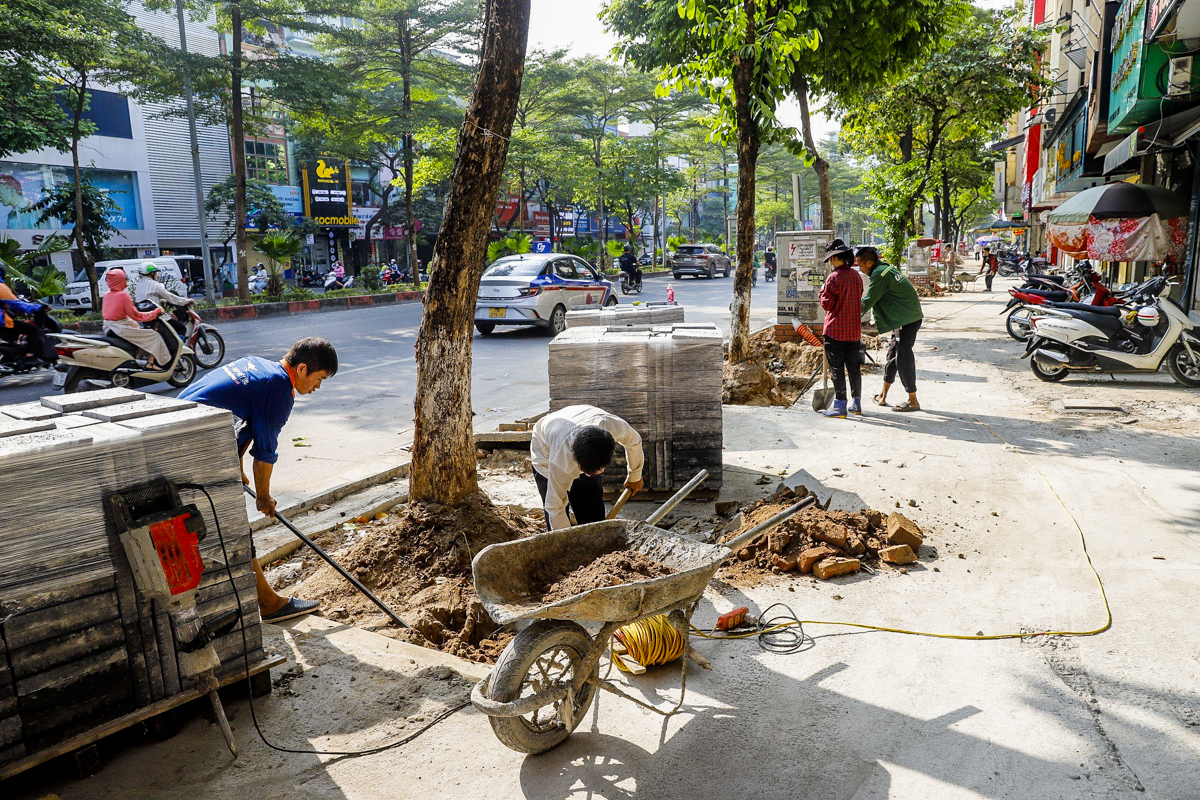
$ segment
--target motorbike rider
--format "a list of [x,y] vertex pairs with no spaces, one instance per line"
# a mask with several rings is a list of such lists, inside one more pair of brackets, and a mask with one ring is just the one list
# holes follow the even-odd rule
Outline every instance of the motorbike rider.
[[620,270],[628,276],[631,285],[640,285],[642,280],[642,272],[638,265],[637,260],[633,253],[633,249],[631,245],[626,245],[618,262]]
[[24,348],[27,359],[45,361],[50,360],[47,356],[53,354],[47,352],[47,345],[41,325],[16,319],[12,314],[19,313],[36,317],[49,311],[47,305],[23,300],[17,297],[5,282],[4,272],[0,268],[0,338],[15,345],[21,336],[25,336]]
[[158,331],[141,327],[140,323],[153,321],[161,315],[162,309],[157,307],[149,312],[138,311],[131,297],[126,290],[128,282],[124,269],[113,267],[104,274],[109,290],[102,300],[103,331],[107,334],[112,334],[149,353],[146,369],[151,370],[165,368],[172,359],[163,337]]
[[774,280],[776,276],[777,266],[777,257],[773,246],[768,246],[764,255],[764,260],[766,267],[766,280]]
[[147,263],[143,269],[143,277],[138,281],[134,294],[135,303],[151,301],[161,305],[184,306],[189,305],[194,301],[190,298],[173,293],[162,283],[158,279],[158,266],[152,263]]

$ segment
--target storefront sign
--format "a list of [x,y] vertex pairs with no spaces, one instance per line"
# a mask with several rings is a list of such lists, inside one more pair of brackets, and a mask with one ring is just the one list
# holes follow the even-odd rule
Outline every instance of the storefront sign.
[[[366,225],[373,219],[380,209],[375,207],[363,207],[355,206],[353,209],[353,216],[359,221],[356,229],[352,232],[357,238],[362,239],[366,237]],[[377,224],[372,228],[372,239],[381,240],[384,238],[384,226]]]
[[[51,189],[72,181],[71,167],[14,162],[0,162],[0,229],[37,230],[61,230],[70,228],[59,220],[51,219],[39,223],[41,212],[33,208]],[[108,214],[109,221],[118,231],[139,230],[143,228],[140,206],[137,176],[134,172],[90,169],[87,176],[94,186],[105,194],[117,207]]]
[[295,216],[300,217],[304,215],[303,193],[301,187],[286,185],[269,185],[269,189],[281,203],[286,212]]
[[349,163],[328,157],[321,157],[305,166],[302,173],[305,214],[313,219],[318,226],[356,228],[359,222],[352,213]]

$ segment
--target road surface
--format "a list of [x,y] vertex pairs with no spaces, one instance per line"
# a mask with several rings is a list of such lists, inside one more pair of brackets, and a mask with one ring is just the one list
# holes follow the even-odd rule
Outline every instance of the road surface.
[[[227,343],[227,361],[251,354],[279,359],[295,340],[312,334],[328,338],[339,349],[340,371],[314,395],[298,399],[281,441],[280,458],[272,488],[277,496],[287,493],[306,495],[348,473],[406,460],[413,429],[413,405],[416,376],[414,350],[422,305],[412,304],[221,324],[220,329]],[[477,430],[493,430],[496,424],[537,413],[547,408],[547,338],[540,330],[499,330],[490,337],[474,337],[473,405]],[[685,306],[688,322],[714,322],[728,335],[733,278],[710,281],[685,278],[679,281],[647,279],[645,293],[634,298],[645,301],[663,300],[668,282],[674,284],[677,302]],[[24,402],[53,392],[48,372],[0,381],[0,404]],[[752,330],[774,322],[775,283],[759,283],[752,299]],[[164,383],[154,390],[169,390]]]

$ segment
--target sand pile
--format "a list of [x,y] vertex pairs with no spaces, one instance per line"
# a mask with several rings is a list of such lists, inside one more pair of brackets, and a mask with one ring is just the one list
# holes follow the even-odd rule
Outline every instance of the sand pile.
[[923,298],[932,298],[944,296],[944,293],[937,284],[928,285],[922,284],[915,286],[918,297]]
[[[898,512],[888,515],[880,511],[865,509],[858,512],[828,511],[815,507],[810,507],[738,551],[736,560],[730,562],[717,574],[723,581],[736,586],[754,586],[771,576],[790,572],[811,573],[820,578],[827,579],[868,569],[879,569],[891,565],[906,571],[905,564],[916,562],[924,536],[919,527]],[[797,495],[786,488],[744,510],[740,529],[722,538],[728,539],[785,509],[804,495],[804,489]]]
[[[475,553],[487,545],[524,537],[545,530],[541,511],[525,516],[511,508],[496,508],[480,493],[461,508],[411,503],[404,513],[373,522],[358,530],[351,545],[333,554],[356,578],[397,611],[413,627],[409,630],[382,627],[379,632],[477,661],[493,662],[507,640],[503,631],[487,617],[471,584],[471,561]],[[387,619],[377,608],[327,565],[322,564],[294,590],[297,595],[325,602],[321,614],[351,624],[386,625]]]
[[551,603],[589,590],[660,577],[671,574],[671,569],[634,550],[622,550],[608,553],[589,563],[565,574],[558,573],[547,576],[534,576],[535,581],[541,584],[541,603]]
[[[722,400],[723,404],[766,406],[790,406],[795,402],[800,392],[808,383],[813,373],[822,367],[823,349],[803,342],[775,342],[773,328],[767,328],[752,334],[750,338],[751,358],[735,365],[726,361],[724,372],[724,388]],[[864,336],[863,341],[868,350],[877,350],[883,345],[879,337]],[[876,368],[869,362],[863,366],[864,374]]]

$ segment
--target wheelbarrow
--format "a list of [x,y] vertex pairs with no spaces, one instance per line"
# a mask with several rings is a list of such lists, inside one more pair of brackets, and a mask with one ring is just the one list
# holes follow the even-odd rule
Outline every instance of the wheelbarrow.
[[[817,500],[812,495],[722,545],[700,543],[655,526],[704,476],[699,475],[645,521],[609,520],[562,529],[485,548],[473,559],[474,585],[483,605],[494,621],[505,626],[531,620],[504,649],[490,675],[473,688],[471,699],[474,706],[487,715],[497,739],[515,751],[532,754],[544,752],[563,742],[577,726],[600,688],[666,717],[683,707],[688,658],[708,669],[708,662],[688,645],[681,660],[681,694],[678,704],[667,712],[629,695],[599,674],[599,664],[617,628],[662,614],[688,641],[691,618],[705,589],[723,563],[745,545]],[[550,603],[542,603],[537,575],[566,574],[610,552],[633,549],[670,568],[673,574],[590,590]],[[600,624],[593,637],[581,623]]]

